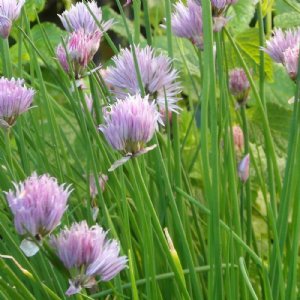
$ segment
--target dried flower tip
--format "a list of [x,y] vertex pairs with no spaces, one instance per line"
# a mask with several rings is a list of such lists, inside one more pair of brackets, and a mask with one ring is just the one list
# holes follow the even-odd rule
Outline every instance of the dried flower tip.
[[22,8],[25,2],[25,0],[0,0],[0,37],[5,38],[3,39],[8,38],[9,35],[11,30],[12,24],[12,22],[18,18],[20,14]]
[[[67,201],[71,192],[69,187],[65,188],[65,185],[58,185],[57,180],[47,174],[39,176],[35,173],[20,184],[14,184],[15,188],[15,191],[10,190],[6,195],[9,206],[14,216],[14,221],[17,232],[21,235],[25,235],[26,237],[22,244],[22,248],[34,247],[33,243],[37,244],[37,243],[41,242],[42,238],[53,231],[58,225],[67,207]],[[34,242],[31,240],[33,236],[37,240]],[[36,251],[33,249],[29,250],[29,252]]]
[[[92,174],[91,173],[89,180],[90,178],[90,194],[93,199],[98,195],[98,191],[94,175]],[[98,178],[98,182],[102,192],[104,192],[106,183],[108,180],[108,176],[105,174],[100,174]]]
[[244,184],[248,179],[249,177],[250,165],[250,156],[248,153],[240,162],[238,166],[238,173],[239,177]]
[[69,280],[70,286],[66,293],[69,296],[77,293],[83,288],[90,288],[96,284],[95,276],[99,276],[101,281],[105,282],[110,280],[126,267],[127,260],[126,256],[119,256],[120,250],[119,243],[115,240],[109,240],[106,238],[107,232],[104,231],[102,227],[96,225],[89,228],[85,220],[79,223],[73,223],[70,229],[64,228],[57,237],[51,236],[50,243],[55,249],[64,266],[75,274],[73,278]]
[[250,89],[250,84],[249,82],[246,74],[242,68],[235,68],[229,72],[229,89],[233,96],[235,97],[239,104],[244,104],[247,100]]
[[9,79],[2,77],[0,79],[0,127],[9,127],[13,125],[19,115],[27,111],[30,107],[32,103],[34,94],[35,94],[34,90],[25,86],[23,79]]
[[[166,108],[166,100],[168,109],[173,112],[178,112],[179,108],[177,105],[178,100],[177,95],[181,92],[181,88],[178,82],[178,72],[172,68],[172,61],[166,56],[162,54],[158,55],[155,55],[154,49],[147,45],[145,48],[135,47],[135,52],[141,78],[145,91],[149,96],[149,100],[154,100],[159,108]],[[132,95],[141,94],[139,83],[134,61],[132,50],[124,49],[119,54],[113,58],[115,66],[108,68],[104,79],[109,85],[113,87],[112,92],[120,99],[126,98],[128,94]]]
[[238,153],[242,153],[244,148],[244,136],[243,131],[240,126],[236,125],[232,127],[233,137],[234,144],[236,152]]
[[[98,7],[96,1],[90,1],[85,4],[81,2],[75,4],[71,6],[70,10],[65,11],[62,15],[58,15],[65,29],[70,32],[82,30],[87,34],[93,34],[97,31],[101,31],[101,35],[109,29],[113,25],[113,20],[111,20],[104,22],[102,18],[102,11],[100,7]],[[100,29],[95,21],[95,19],[99,22]],[[93,14],[95,16],[94,20]]]
[[101,35],[99,31],[95,31],[95,32],[91,34],[86,34],[83,30],[79,30],[72,33],[65,42],[65,47],[61,44],[57,47],[56,54],[59,61],[64,70],[68,73],[70,73],[70,67],[68,61],[68,57],[72,66],[72,68],[75,73],[75,77],[78,78],[82,75],[86,68],[88,64],[92,60],[100,45]]

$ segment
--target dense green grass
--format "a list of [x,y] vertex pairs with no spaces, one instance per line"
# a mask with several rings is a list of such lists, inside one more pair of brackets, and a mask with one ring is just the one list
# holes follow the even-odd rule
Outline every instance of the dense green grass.
[[[294,1],[259,2],[256,6],[250,1],[240,0],[236,8],[228,12],[232,17],[227,27],[219,33],[213,33],[210,0],[202,0],[204,31],[204,51],[198,51],[189,41],[175,38],[171,30],[172,1],[133,0],[133,5],[124,10],[121,2],[117,0],[118,16],[114,31],[121,37],[124,44],[149,44],[170,56],[180,73],[183,87],[180,104],[183,112],[172,115],[172,123],[157,133],[153,140],[159,146],[146,154],[133,159],[109,174],[107,170],[121,155],[111,149],[96,126],[103,122],[102,108],[111,100],[108,89],[97,71],[84,79],[93,97],[95,114],[89,113],[84,97],[84,91],[76,87],[75,79],[67,76],[55,58],[55,48],[62,39],[63,32],[53,25],[40,23],[33,25],[28,19],[30,7],[23,8],[20,20],[15,24],[10,42],[0,39],[1,74],[6,77],[21,77],[37,91],[33,108],[18,118],[16,125],[10,131],[0,130],[0,189],[6,191],[13,187],[12,182],[22,181],[35,171],[39,174],[48,173],[57,178],[60,183],[72,184],[73,191],[69,201],[69,206],[56,233],[65,225],[84,220],[93,225],[92,206],[100,207],[96,222],[109,231],[109,237],[120,240],[122,253],[129,257],[128,268],[109,283],[100,282],[96,288],[84,290],[73,299],[84,299],[134,299],[299,299],[299,283],[300,192],[298,183],[300,176],[300,132],[299,79],[295,85],[280,67],[274,65],[259,48],[271,34],[272,8],[277,16],[277,26],[290,26],[288,14],[299,14],[299,5]],[[13,219],[3,192],[0,199],[0,299],[65,299],[69,275],[46,242],[37,255],[27,259],[19,248],[21,239],[14,229]],[[234,67],[243,67],[252,86],[248,106],[235,110],[235,101],[228,91],[228,70]],[[245,154],[249,152],[251,157],[250,178],[244,185],[237,176],[237,163],[232,134],[233,124],[239,124],[243,129],[245,137]],[[96,179],[98,194],[95,199],[91,199],[89,173],[97,179],[100,172],[109,176],[103,193]],[[115,53],[121,49],[106,33],[105,40]],[[174,244],[173,250],[163,231],[166,227]],[[296,100],[292,107],[288,100],[294,94]],[[129,9],[133,9],[133,20],[127,17]],[[255,12],[254,27],[248,27]],[[160,27],[158,22],[165,22],[166,30]],[[113,11],[107,8],[106,15],[114,15]],[[104,67],[111,61],[104,61]]]

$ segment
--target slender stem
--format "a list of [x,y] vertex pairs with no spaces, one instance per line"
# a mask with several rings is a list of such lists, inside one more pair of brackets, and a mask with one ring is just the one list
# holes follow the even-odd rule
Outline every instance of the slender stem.
[[[246,213],[247,218],[246,235],[246,240],[248,245],[251,245],[252,233],[252,214],[251,185],[251,181],[247,180],[245,184],[245,193]],[[246,114],[246,110],[245,106],[241,106],[241,113],[243,125],[244,139],[244,144],[245,150],[244,148],[245,155],[250,154],[249,139],[249,135],[248,124]]]
[[134,42],[135,44],[139,44],[140,40],[140,21],[141,1],[139,0],[133,0],[134,16]]
[[12,153],[11,144],[10,135],[11,129],[9,128],[5,129],[4,130],[5,145],[6,151],[8,164],[7,166],[10,173],[13,179],[16,179],[14,172],[13,158]]

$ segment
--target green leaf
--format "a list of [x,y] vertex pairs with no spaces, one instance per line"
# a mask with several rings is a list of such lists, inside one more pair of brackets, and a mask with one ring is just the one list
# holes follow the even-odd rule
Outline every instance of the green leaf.
[[[113,19],[115,23],[114,24],[111,29],[113,31],[117,33],[123,37],[127,39],[127,35],[126,30],[124,25],[123,20],[120,14],[116,13],[112,8],[105,6],[103,7],[102,8],[103,18],[104,20]],[[127,24],[130,32],[133,33],[134,31],[134,27],[133,23],[129,20],[127,18]],[[145,38],[141,35],[140,36],[140,42],[142,43],[146,43],[146,42]]]
[[278,64],[274,64],[274,82],[270,83],[266,82],[265,89],[266,101],[283,107],[288,110],[292,110],[293,106],[289,104],[288,105],[288,100],[292,98],[295,92],[295,85],[289,77],[286,72],[283,66],[282,66]]
[[229,26],[237,33],[237,32],[241,32],[245,30],[249,27],[249,24],[255,13],[255,5],[253,0],[242,0],[244,1],[239,1],[234,5],[230,8],[228,16],[232,17],[229,22]]
[[[250,69],[252,69],[253,74],[259,74],[260,60],[259,37],[258,29],[254,28],[251,28],[239,34],[234,37],[235,41],[241,52],[246,63]],[[236,54],[230,43],[227,43],[226,48],[227,52],[228,64],[229,69],[237,67],[241,67],[241,62],[240,64],[239,59]],[[265,73],[268,80],[272,80],[273,76],[272,65],[272,61],[269,56],[265,55]]]
[[28,18],[31,22],[36,20],[36,17],[37,13],[41,12],[44,8],[45,4],[45,0],[26,0],[25,4],[26,12]]
[[[65,36],[65,32],[59,28],[59,27],[52,23],[45,22],[45,23],[35,25],[31,30],[32,41],[35,46],[39,51],[47,60],[50,65],[53,60],[53,54],[49,50],[47,46],[46,42],[44,38],[44,34],[46,35],[53,49],[54,50],[61,41],[61,36]],[[18,51],[19,43],[17,43],[10,48],[12,62],[16,64],[18,61]],[[24,44],[22,46],[22,62],[27,63],[30,59],[29,55]]]
[[274,18],[274,21],[275,27],[279,27],[285,29],[293,27],[296,27],[300,25],[300,13],[296,12],[290,12],[288,13],[284,13],[279,15]]

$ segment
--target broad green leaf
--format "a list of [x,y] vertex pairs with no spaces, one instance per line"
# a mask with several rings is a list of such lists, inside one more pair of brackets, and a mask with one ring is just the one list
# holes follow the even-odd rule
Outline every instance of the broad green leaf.
[[241,32],[245,30],[249,27],[249,24],[255,13],[255,5],[253,0],[242,0],[244,1],[239,1],[234,5],[231,7],[228,14],[231,18],[229,22],[229,26],[237,33],[237,32]]
[[[252,69],[253,74],[256,75],[259,73],[260,63],[260,59],[259,38],[259,34],[258,29],[252,28],[238,34],[234,38],[236,43],[239,48],[244,59],[249,68]],[[240,61],[231,45],[227,42],[226,48],[227,52],[228,64],[229,69],[237,67],[241,67]],[[265,71],[266,77],[271,81],[273,76],[272,66],[272,62],[269,56],[265,55]]]
[[[127,35],[125,27],[121,15],[114,11],[112,8],[106,6],[102,8],[103,15],[103,19],[106,20],[110,19],[114,19],[114,23],[115,22],[111,29],[113,31],[117,33],[122,36],[122,37],[127,38]],[[134,27],[132,22],[127,19],[127,24],[129,28],[129,31],[133,34],[134,31]],[[145,39],[141,34],[140,36],[140,41],[141,43],[145,43]]]
[[28,18],[31,22],[36,20],[36,14],[40,12],[44,9],[45,3],[47,1],[43,0],[26,0],[25,4],[26,12]]
[[265,93],[266,101],[283,107],[288,110],[292,110],[293,106],[289,104],[288,105],[288,100],[293,97],[294,93],[295,85],[289,77],[286,72],[283,66],[282,66],[278,64],[274,64],[274,82],[268,83],[267,81],[265,88]]
[[293,27],[296,27],[300,25],[300,13],[296,12],[290,12],[288,13],[284,13],[279,15],[274,18],[274,21],[275,27],[279,27],[285,29]]
[[[53,49],[54,50],[61,41],[61,37],[66,33],[53,23],[45,22],[40,25],[38,24],[31,29],[32,41],[35,46],[43,56],[47,59],[49,64],[54,60],[53,56],[49,50],[46,43],[44,38],[44,34],[46,35]],[[13,63],[17,63],[18,59],[18,50],[19,44],[17,43],[10,48],[11,56]],[[27,63],[30,59],[29,55],[24,44],[22,46],[22,59],[23,63]]]
[[[273,103],[268,102],[267,105],[268,117],[271,131],[273,140],[276,147],[277,153],[284,155],[287,150],[288,138],[292,113],[290,109],[288,104],[284,107],[280,105]],[[262,129],[261,117],[256,108],[252,108],[254,109],[248,114],[253,130],[252,134],[256,135],[256,139],[262,136],[261,127]],[[263,138],[259,141],[263,144],[264,142]]]

